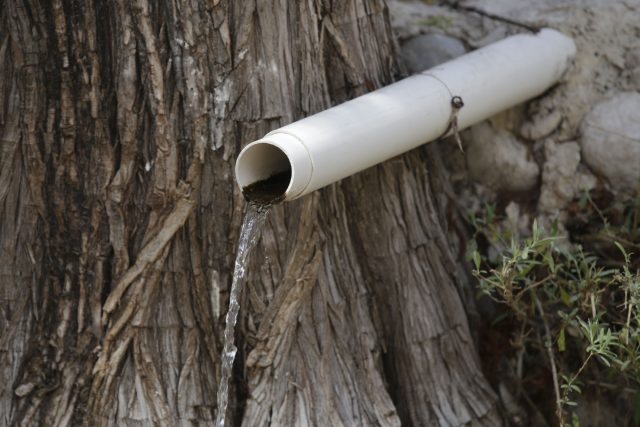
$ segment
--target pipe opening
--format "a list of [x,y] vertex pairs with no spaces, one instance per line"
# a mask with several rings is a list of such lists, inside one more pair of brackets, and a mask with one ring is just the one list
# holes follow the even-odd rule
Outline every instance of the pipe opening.
[[258,143],[247,147],[243,150],[238,159],[236,171],[237,180],[247,201],[262,204],[273,204],[283,200],[291,182],[292,170],[290,161],[286,154],[279,148],[269,143]]

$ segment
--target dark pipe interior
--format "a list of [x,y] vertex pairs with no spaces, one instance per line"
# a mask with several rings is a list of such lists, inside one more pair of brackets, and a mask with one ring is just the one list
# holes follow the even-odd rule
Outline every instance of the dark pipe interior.
[[285,170],[277,173],[264,180],[258,181],[247,186],[243,187],[242,191],[245,198],[248,202],[264,205],[269,205],[284,201],[286,191],[290,183],[291,177],[291,167]]

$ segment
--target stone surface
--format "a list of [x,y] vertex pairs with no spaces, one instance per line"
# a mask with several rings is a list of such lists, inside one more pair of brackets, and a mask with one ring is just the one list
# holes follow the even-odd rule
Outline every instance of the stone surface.
[[391,15],[391,25],[400,42],[422,34],[429,34],[438,33],[447,35],[464,41],[466,46],[477,48],[505,37],[508,33],[508,29],[499,22],[488,20],[477,14],[469,13],[462,13],[448,6],[433,4],[428,4],[424,1],[416,0],[389,0],[388,4]]
[[525,122],[520,129],[521,136],[529,140],[535,140],[543,138],[551,134],[560,124],[562,120],[562,116],[561,112],[557,110],[554,110],[548,114],[540,115],[533,118],[533,120]]
[[545,142],[545,156],[546,160],[543,167],[541,191],[538,206],[540,212],[552,213],[565,208],[580,192],[589,190],[595,187],[597,181],[595,177],[580,168],[580,146],[575,142],[556,144],[551,139]]
[[466,52],[464,45],[458,39],[437,33],[418,35],[401,44],[401,56],[405,66],[410,73],[417,73],[462,55]]
[[640,67],[640,47],[636,47],[628,50],[625,56],[625,67],[628,68],[636,68]]
[[503,225],[510,233],[515,238],[519,238],[530,235],[531,230],[530,219],[529,215],[521,209],[521,206],[517,203],[512,201],[505,207],[505,220],[503,221]]
[[400,41],[409,39],[425,32],[431,32],[434,30],[443,30],[450,27],[455,18],[455,13],[449,8],[431,5],[416,0],[414,1],[390,1],[388,4],[391,14],[391,23],[395,33]]
[[629,85],[636,88],[640,88],[640,46],[629,50],[626,54],[625,59],[625,73],[629,80]]
[[640,92],[626,92],[617,95],[596,105],[585,117],[580,128],[581,134],[580,143],[582,147],[584,161],[596,172],[604,176],[614,191],[631,192],[640,188]]
[[519,192],[533,189],[537,184],[539,173],[539,167],[530,157],[527,147],[512,134],[504,130],[494,130],[488,122],[484,122],[472,127],[464,136],[467,141],[466,154],[470,177],[497,192]]

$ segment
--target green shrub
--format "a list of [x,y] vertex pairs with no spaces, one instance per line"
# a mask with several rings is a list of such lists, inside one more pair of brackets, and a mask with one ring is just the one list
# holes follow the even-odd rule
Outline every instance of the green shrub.
[[[580,425],[575,411],[577,395],[582,393],[583,377],[614,379],[615,383],[635,390],[640,383],[640,275],[637,258],[629,248],[637,248],[640,234],[638,197],[621,208],[624,213],[615,226],[587,195],[576,204],[583,212],[589,208],[596,215],[588,217],[589,231],[597,230],[598,242],[609,242],[607,257],[591,255],[581,245],[569,244],[566,237],[559,237],[557,230],[546,231],[534,221],[530,237],[517,239],[501,229],[493,207],[488,206],[482,218],[472,217],[471,221],[476,231],[474,239],[470,242],[467,253],[474,266],[473,273],[483,294],[509,308],[507,312],[520,326],[521,336],[513,340],[523,347],[524,353],[542,355],[552,374],[557,419],[559,426]],[[498,247],[502,256],[492,260],[478,248],[483,242],[485,247]],[[634,425],[640,425],[640,420],[636,415]]]

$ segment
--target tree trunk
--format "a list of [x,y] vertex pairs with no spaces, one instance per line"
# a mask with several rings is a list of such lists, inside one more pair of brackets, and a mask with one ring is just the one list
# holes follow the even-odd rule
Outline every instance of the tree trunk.
[[[211,425],[215,414],[222,332],[237,238],[245,204],[233,180],[233,165],[240,148],[271,129],[391,82],[397,74],[387,8],[381,0],[238,1],[228,0],[190,1],[6,0],[0,16],[0,425],[94,426]],[[346,425],[499,425],[495,396],[482,376],[456,285],[461,280],[449,226],[445,179],[434,147],[420,149],[271,212],[245,286],[230,418],[243,425]]]

